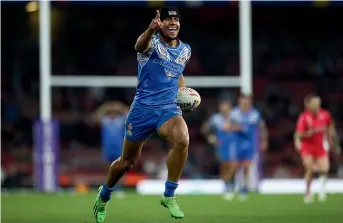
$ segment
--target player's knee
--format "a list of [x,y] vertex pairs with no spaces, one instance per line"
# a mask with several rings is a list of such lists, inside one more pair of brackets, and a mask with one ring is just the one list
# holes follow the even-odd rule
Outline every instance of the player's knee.
[[228,164],[230,170],[232,171],[236,171],[238,168],[238,162],[230,162],[229,165]]
[[312,172],[315,168],[313,164],[311,163],[305,163],[304,166],[305,171],[308,172]]
[[323,166],[322,166],[318,168],[318,172],[323,173],[327,173],[329,170],[329,166],[325,166],[327,165]]
[[304,168],[305,173],[308,174],[312,174],[314,171],[314,167],[310,165],[305,165]]
[[121,164],[122,168],[126,171],[130,170],[133,166],[134,167],[135,164],[137,160],[135,159],[121,159]]
[[245,169],[250,168],[252,162],[250,161],[252,160],[246,160],[242,161],[242,167]]
[[186,152],[188,151],[189,141],[189,136],[188,131],[179,131],[174,138],[173,146],[174,148],[182,150]]
[[111,170],[114,171],[127,171],[129,170],[135,165],[136,161],[137,160],[131,159],[125,159],[121,157],[115,161],[111,164]]
[[243,171],[245,174],[249,173],[250,169],[250,165],[244,165],[243,167]]

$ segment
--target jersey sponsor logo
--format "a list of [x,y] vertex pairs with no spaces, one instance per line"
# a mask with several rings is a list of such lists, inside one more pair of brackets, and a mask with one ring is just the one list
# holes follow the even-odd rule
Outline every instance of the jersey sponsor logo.
[[177,65],[167,61],[156,59],[154,59],[153,62],[154,63],[159,65],[166,69],[175,73],[180,73],[182,72],[181,68]]
[[181,74],[182,73],[182,69],[177,65],[173,64],[173,63],[162,60],[156,59],[154,59],[153,62],[154,63],[159,65],[163,67],[166,75],[168,79],[174,78],[178,78]]

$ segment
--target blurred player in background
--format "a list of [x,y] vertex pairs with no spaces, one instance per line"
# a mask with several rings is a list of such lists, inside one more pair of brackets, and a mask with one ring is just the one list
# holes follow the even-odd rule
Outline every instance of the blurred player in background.
[[[102,149],[103,155],[105,159],[109,165],[121,156],[123,144],[124,137],[125,121],[129,108],[121,102],[113,101],[105,103],[98,108],[93,115],[93,121],[101,125]],[[116,194],[118,198],[122,198],[124,195],[122,188],[121,181],[116,188]]]
[[[221,99],[219,103],[219,112],[211,116],[208,122],[205,122],[202,128],[202,133],[207,136],[208,142],[216,148],[216,152],[218,156],[220,164],[220,175],[225,185],[224,196],[225,199],[232,199],[233,197],[231,192],[234,185],[234,180],[232,171],[235,171],[235,160],[232,160],[233,156],[230,156],[230,149],[232,149],[232,130],[236,127],[230,124],[229,115],[232,108],[232,102],[229,100]],[[236,125],[238,128],[240,127]]]
[[321,185],[318,199],[322,201],[326,200],[326,184],[327,174],[330,168],[328,153],[330,145],[332,143],[337,152],[341,151],[340,144],[330,112],[321,108],[321,100],[319,96],[312,94],[305,97],[304,102],[306,110],[299,116],[296,127],[296,131],[294,139],[296,149],[301,153],[302,161],[305,171],[306,189],[304,199],[305,204],[313,201],[313,197],[311,193],[311,185],[313,172],[315,167],[319,174],[320,183]]
[[185,87],[183,71],[191,55],[191,47],[177,38],[180,28],[180,15],[177,8],[169,7],[164,7],[156,11],[156,15],[145,32],[139,36],[135,46],[137,52],[138,70],[138,83],[135,97],[128,115],[125,126],[125,136],[122,156],[113,162],[109,170],[107,181],[99,188],[99,193],[96,199],[94,207],[94,215],[97,222],[103,222],[106,214],[106,206],[117,183],[124,174],[133,167],[139,157],[145,141],[149,139],[152,133],[156,132],[170,143],[172,147],[167,158],[168,177],[165,186],[165,190],[160,202],[161,205],[169,209],[170,215],[175,218],[183,218],[184,214],[176,202],[175,192],[185,164],[188,156],[189,135],[187,126],[182,116],[182,112],[176,103],[176,99],[179,87]]
[[[232,128],[233,133],[233,139],[234,143],[230,150],[230,158],[232,162],[231,167],[229,178],[229,182],[233,182],[234,175],[238,168],[238,167],[242,166],[243,170],[243,180],[240,186],[240,198],[244,200],[246,197],[248,191],[249,179],[249,175],[250,167],[255,156],[257,152],[256,144],[261,143],[260,146],[263,151],[267,149],[268,143],[268,132],[265,123],[260,114],[259,111],[254,108],[253,109],[251,97],[246,95],[241,95],[238,100],[238,107],[233,108],[230,114],[230,120],[232,125],[239,125],[239,127]],[[233,193],[234,185],[231,185],[231,193]],[[260,137],[260,141],[258,143],[257,139],[258,135]]]

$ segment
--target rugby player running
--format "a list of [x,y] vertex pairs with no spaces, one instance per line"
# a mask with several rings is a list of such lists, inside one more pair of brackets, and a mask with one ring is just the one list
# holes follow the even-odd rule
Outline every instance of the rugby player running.
[[310,203],[313,201],[313,197],[311,193],[311,184],[313,176],[314,168],[316,166],[316,171],[319,171],[320,189],[318,198],[320,202],[326,200],[326,181],[328,172],[330,167],[329,158],[329,150],[330,142],[338,154],[341,152],[340,142],[335,127],[332,117],[329,111],[321,108],[321,101],[320,97],[314,94],[309,94],[304,98],[305,111],[299,116],[296,127],[296,131],[294,137],[295,148],[298,150],[302,158],[302,162],[305,170],[305,176],[306,186],[304,199],[304,203]]
[[160,201],[161,205],[169,209],[170,215],[174,218],[183,218],[184,214],[177,204],[175,196],[175,192],[185,164],[187,160],[188,154],[189,137],[187,125],[182,117],[182,113],[180,109],[176,104],[177,91],[179,87],[185,87],[184,77],[182,73],[191,55],[191,47],[177,38],[180,28],[180,15],[178,9],[173,7],[164,7],[156,12],[156,17],[154,18],[145,32],[139,36],[135,46],[137,52],[138,70],[138,83],[135,97],[125,123],[125,135],[123,149],[121,157],[114,161],[109,169],[107,180],[100,188],[93,209],[96,222],[100,223],[104,221],[106,214],[106,206],[111,197],[111,194],[120,178],[133,167],[140,155],[143,145],[153,132],[157,132],[160,136],[171,144],[171,148],[168,154],[167,160],[168,176],[165,185],[165,190]]

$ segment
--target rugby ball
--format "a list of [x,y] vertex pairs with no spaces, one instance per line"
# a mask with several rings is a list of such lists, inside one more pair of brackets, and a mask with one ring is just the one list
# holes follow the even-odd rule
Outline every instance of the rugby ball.
[[198,107],[200,105],[201,99],[200,94],[199,96],[198,92],[191,88],[183,87],[178,89],[177,101],[177,105],[179,106],[182,111],[187,112],[191,111]]

